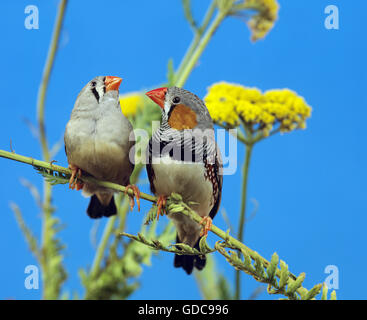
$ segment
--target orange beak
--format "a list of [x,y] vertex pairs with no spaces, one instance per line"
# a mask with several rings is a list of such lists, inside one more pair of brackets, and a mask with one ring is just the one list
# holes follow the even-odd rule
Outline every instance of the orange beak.
[[165,96],[168,89],[167,87],[163,87],[161,88],[155,89],[150,91],[146,93],[147,96],[156,103],[163,109],[164,109]]
[[117,92],[122,81],[122,78],[117,77],[113,76],[106,76],[105,78],[105,82],[106,92],[113,90],[117,90]]

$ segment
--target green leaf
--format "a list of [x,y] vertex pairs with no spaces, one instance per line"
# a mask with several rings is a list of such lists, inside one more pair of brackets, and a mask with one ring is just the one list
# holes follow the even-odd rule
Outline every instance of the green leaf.
[[195,253],[196,254],[200,254],[200,252],[196,249],[195,249],[188,245],[184,243],[176,243],[174,246],[182,250],[183,251],[182,254],[188,254],[192,253],[191,254]]
[[253,267],[251,258],[247,252],[246,251],[242,251],[243,257],[244,255],[244,259],[243,263],[247,270],[248,269],[251,273],[251,271],[254,272],[255,270],[255,268]]
[[337,300],[336,292],[334,289],[331,293],[330,298],[330,300]]
[[304,274],[306,273],[301,273],[297,278],[297,279],[289,284],[286,292],[291,295],[295,293],[297,289],[301,287],[306,275]]
[[284,288],[286,285],[288,281],[289,277],[288,265],[282,260],[280,260],[280,265],[281,269],[279,283],[279,288],[280,290]]
[[305,300],[310,300],[314,298],[314,297],[320,293],[322,286],[322,284],[318,284],[316,285],[310,290],[308,292],[303,298]]
[[157,205],[155,204],[154,203],[148,212],[145,218],[145,220],[144,224],[147,225],[149,224],[156,219],[157,215]]
[[199,244],[200,252],[204,254],[210,253],[215,251],[214,249],[210,248],[210,247],[207,242],[207,240],[206,242],[207,236],[204,236],[200,239]]
[[321,300],[327,300],[327,298],[328,288],[326,284],[324,282],[322,289],[322,293]]
[[279,263],[279,258],[276,252],[274,253],[273,254],[270,263],[267,269],[267,273],[269,282],[272,283],[275,278],[275,275],[278,263]]
[[260,279],[265,279],[265,272],[264,267],[262,262],[258,256],[255,257],[255,262],[254,264],[257,275]]
[[50,183],[52,185],[63,184],[67,184],[69,181],[69,176],[65,174],[54,171],[41,167],[33,166],[34,169],[40,174],[44,177],[45,181]]

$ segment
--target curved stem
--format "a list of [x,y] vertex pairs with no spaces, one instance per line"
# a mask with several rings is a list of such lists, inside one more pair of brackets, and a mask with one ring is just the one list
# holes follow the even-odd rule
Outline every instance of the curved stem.
[[208,9],[205,15],[202,25],[195,31],[195,35],[181,62],[179,67],[176,73],[176,78],[177,80],[180,76],[184,68],[191,57],[199,42],[203,33],[206,29],[213,16],[216,6],[216,2],[217,1],[213,0]]
[[[246,154],[243,169],[242,176],[243,174],[242,183],[242,194],[240,214],[240,218],[237,237],[240,242],[243,242],[244,228],[246,217],[247,192],[248,174],[253,144],[247,144],[246,147]],[[241,271],[237,269],[236,274],[236,286],[235,299],[241,299],[241,287],[240,285]]]
[[191,56],[189,60],[178,77],[176,82],[176,86],[181,87],[183,86],[202,53],[208,44],[211,38],[216,30],[219,26],[222,21],[226,16],[225,12],[219,11],[215,18],[202,38],[194,51]]
[[231,134],[238,140],[246,145],[251,144],[251,143],[245,136],[241,130],[237,130],[237,134],[235,135],[234,136],[230,130],[232,128],[222,123],[218,122],[215,123],[215,124],[223,128],[229,132]]
[[39,135],[42,151],[43,156],[45,161],[50,161],[50,156],[46,136],[44,119],[45,117],[45,103],[47,91],[48,86],[51,72],[53,67],[56,54],[64,17],[67,3],[67,0],[60,1],[56,22],[53,33],[46,62],[43,73],[42,80],[38,93],[37,112],[37,117],[40,135]]

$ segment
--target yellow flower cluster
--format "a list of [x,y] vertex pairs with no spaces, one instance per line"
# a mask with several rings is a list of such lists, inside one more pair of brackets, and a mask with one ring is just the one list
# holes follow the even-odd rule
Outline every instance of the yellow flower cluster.
[[142,97],[139,93],[127,93],[129,94],[120,95],[120,102],[122,113],[127,117],[131,117],[136,115],[137,111],[143,107],[144,103],[144,101]]
[[274,125],[279,124],[280,131],[287,132],[299,128],[306,128],[305,120],[311,115],[311,107],[306,103],[304,99],[289,89],[272,90],[262,93],[258,88],[248,88],[241,85],[221,82],[212,85],[208,90],[208,93],[204,100],[212,118],[215,122],[234,127],[241,124],[241,120],[247,124],[254,130],[261,130],[265,136],[268,136]]
[[273,0],[246,0],[245,3],[246,7],[253,9],[258,11],[258,13],[252,16],[248,23],[250,30],[251,28],[252,34],[251,39],[254,41],[264,38],[268,32],[272,29],[276,20],[277,20],[279,7],[277,1]]

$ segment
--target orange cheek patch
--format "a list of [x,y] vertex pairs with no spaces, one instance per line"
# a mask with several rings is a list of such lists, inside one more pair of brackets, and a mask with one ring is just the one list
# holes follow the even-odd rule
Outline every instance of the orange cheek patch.
[[175,106],[169,118],[168,123],[172,129],[173,128],[179,130],[189,129],[193,129],[197,124],[197,120],[195,112],[190,108],[185,105],[181,104],[180,104],[176,106]]

